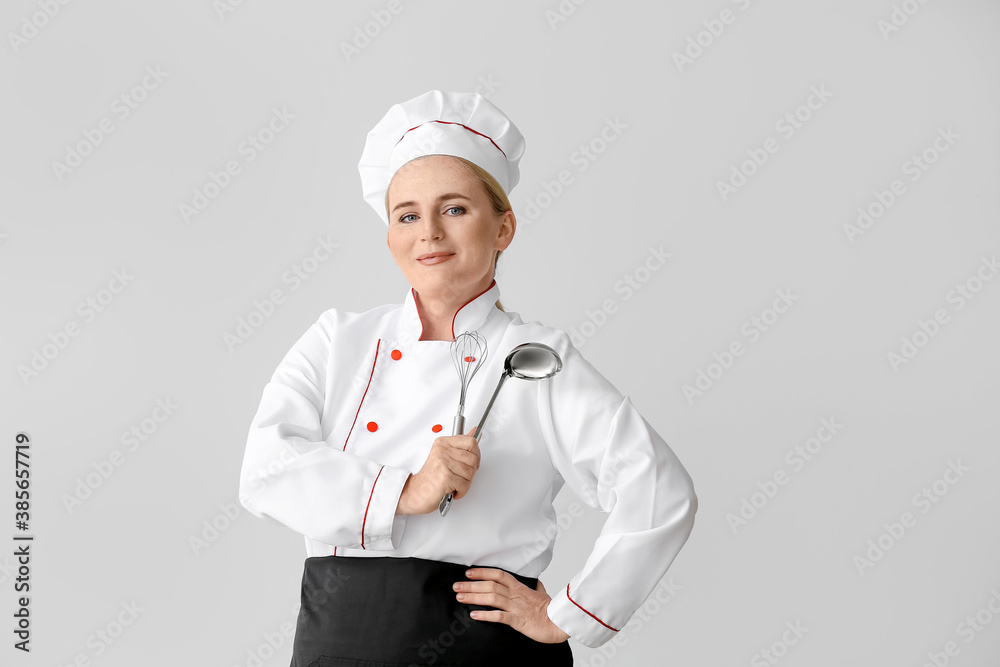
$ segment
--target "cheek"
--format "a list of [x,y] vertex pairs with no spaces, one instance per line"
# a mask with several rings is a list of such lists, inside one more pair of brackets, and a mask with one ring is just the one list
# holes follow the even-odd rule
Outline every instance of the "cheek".
[[401,238],[399,234],[392,233],[387,236],[387,245],[392,256],[398,260],[400,252],[404,252],[406,244],[405,239]]

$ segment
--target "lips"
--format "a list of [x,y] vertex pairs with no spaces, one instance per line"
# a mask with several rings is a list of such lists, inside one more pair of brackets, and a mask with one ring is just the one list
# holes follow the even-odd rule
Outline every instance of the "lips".
[[434,252],[425,254],[418,257],[417,261],[425,265],[430,265],[440,263],[446,261],[455,255],[454,253],[444,252]]

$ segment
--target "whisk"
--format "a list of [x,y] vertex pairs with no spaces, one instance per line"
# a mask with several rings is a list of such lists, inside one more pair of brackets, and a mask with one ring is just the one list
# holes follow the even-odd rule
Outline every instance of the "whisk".
[[[464,411],[466,395],[469,384],[476,373],[482,365],[488,355],[488,348],[486,338],[475,331],[467,332],[458,334],[452,344],[451,349],[452,358],[461,382],[461,390],[458,411],[453,423],[453,435],[462,435],[465,431],[465,422]],[[446,515],[452,503],[454,492],[449,492],[442,499],[439,505],[439,511],[442,516]]]

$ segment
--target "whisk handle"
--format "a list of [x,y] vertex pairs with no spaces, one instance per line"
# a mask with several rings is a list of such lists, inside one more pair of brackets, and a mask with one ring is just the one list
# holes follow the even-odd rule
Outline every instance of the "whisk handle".
[[[454,492],[448,492],[442,499],[439,504],[439,512],[441,516],[445,516],[450,508],[454,496]],[[464,433],[465,429],[465,419],[463,414],[457,414],[453,423],[453,435],[459,435]]]

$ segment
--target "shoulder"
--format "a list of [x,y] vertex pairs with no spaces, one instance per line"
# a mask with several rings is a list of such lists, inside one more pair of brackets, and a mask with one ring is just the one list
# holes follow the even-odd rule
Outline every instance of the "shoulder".
[[538,321],[523,322],[517,312],[509,312],[510,319],[505,338],[508,348],[524,342],[538,342],[549,346],[557,353],[562,363],[562,370],[553,379],[553,383],[561,387],[560,391],[567,391],[571,387],[570,394],[579,396],[585,388],[595,389],[601,394],[618,399],[623,395],[612,382],[606,378],[602,372],[584,356],[576,344],[571,334],[560,328],[544,324]]
[[395,317],[402,309],[402,304],[384,304],[362,312],[352,311],[336,308],[330,308],[322,312],[313,326],[323,331],[331,338],[336,334],[368,333],[382,328],[390,319]]
[[501,313],[509,318],[505,337],[512,341],[523,342],[539,342],[547,345],[552,348],[563,358],[580,355],[579,351],[574,344],[570,335],[565,331],[557,327],[544,324],[537,320],[524,322],[516,311]]

